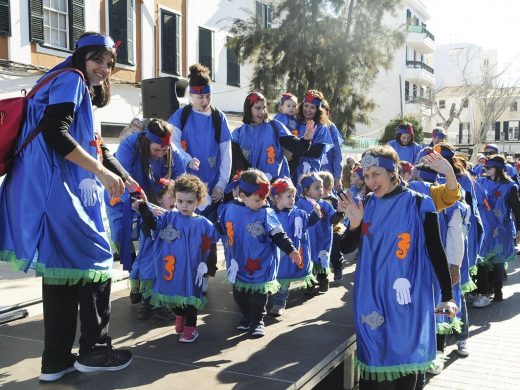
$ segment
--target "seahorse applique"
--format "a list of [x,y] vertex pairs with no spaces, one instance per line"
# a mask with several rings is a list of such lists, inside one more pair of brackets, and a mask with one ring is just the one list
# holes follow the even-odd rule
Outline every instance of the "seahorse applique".
[[395,251],[396,256],[400,259],[403,260],[407,255],[408,251],[410,247],[410,234],[408,233],[402,233],[398,235],[399,240],[397,244],[398,250]]
[[231,221],[229,221],[225,223],[229,246],[233,246],[234,242],[234,234],[233,225]]
[[275,162],[275,150],[273,146],[269,146],[266,150],[267,154],[267,162],[270,164],[274,164]]
[[181,146],[184,151],[187,151],[187,142],[186,140],[182,140],[181,142]]
[[172,255],[167,255],[169,256],[165,256],[163,260],[165,264],[163,269],[168,273],[163,275],[163,278],[168,281],[170,281],[173,279],[175,266],[176,258]]

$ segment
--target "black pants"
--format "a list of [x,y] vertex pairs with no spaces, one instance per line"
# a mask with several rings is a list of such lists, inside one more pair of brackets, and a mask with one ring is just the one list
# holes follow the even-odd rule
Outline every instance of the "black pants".
[[240,291],[233,287],[233,295],[235,300],[238,305],[241,312],[244,317],[249,319],[253,325],[255,325],[262,321],[267,312],[266,307],[268,300],[268,294],[259,292],[250,292]]
[[331,266],[333,270],[341,270],[342,268],[342,262],[343,256],[340,249],[341,235],[334,233],[333,235],[331,251],[330,260]]
[[184,308],[182,307],[177,307],[173,309],[175,314],[178,316],[184,316],[185,318],[185,325],[187,326],[191,326],[195,327],[197,322],[197,310],[193,305],[189,305]]
[[87,283],[83,285],[81,281],[75,285],[47,285],[44,278],[42,289],[44,324],[44,349],[42,357],[42,366],[51,367],[59,366],[69,360],[75,337],[77,323],[78,305],[79,305],[80,328],[79,351],[80,355],[88,354],[97,343],[102,344],[109,340],[107,335],[110,312],[111,279],[104,282]]
[[409,374],[393,381],[383,381],[379,382],[376,380],[370,380],[360,379],[359,386],[359,390],[414,390],[416,385],[417,378],[417,374]]
[[487,265],[480,266],[480,264],[477,269],[477,290],[479,294],[487,294],[491,292],[490,284],[492,284],[494,292],[497,293],[501,292],[503,286],[504,276],[504,271],[505,267],[504,263],[494,263],[491,273]]

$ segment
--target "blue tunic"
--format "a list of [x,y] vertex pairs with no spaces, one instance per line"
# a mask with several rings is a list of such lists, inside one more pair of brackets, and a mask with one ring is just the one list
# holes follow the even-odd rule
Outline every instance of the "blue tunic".
[[297,128],[297,122],[296,117],[290,115],[279,113],[275,115],[274,119],[277,120],[283,124],[291,133],[297,137],[299,137],[299,132]]
[[264,207],[256,211],[234,201],[222,211],[219,222],[222,231],[226,232],[228,249],[228,255],[238,263],[238,270],[235,283],[235,288],[248,291],[276,292],[279,286],[276,281],[280,260],[280,254],[278,249],[272,241],[270,233],[274,230],[284,231],[273,209]]
[[[435,357],[436,344],[433,308],[432,269],[425,243],[423,222],[425,213],[435,213],[435,208],[431,198],[419,194],[409,189],[389,197],[377,198],[373,196],[367,197],[361,229],[361,237],[358,262],[356,268],[354,288],[354,311],[356,326],[358,366],[361,368],[363,377],[394,378],[413,372],[423,372]],[[416,197],[421,197],[420,210]]]
[[[208,187],[208,192],[211,193],[218,181],[222,157],[220,151],[220,146],[215,139],[215,131],[212,120],[212,116],[208,115],[192,110],[186,121],[185,125],[182,131],[181,144],[184,150],[190,155],[200,161],[199,170],[195,171],[188,167],[187,172],[200,178]],[[231,139],[231,134],[226,116],[220,111],[221,125],[220,143],[226,142]],[[182,108],[177,109],[167,121],[180,130],[181,122]]]
[[[36,268],[37,274],[44,276],[47,284],[73,284],[81,281],[100,281],[110,279],[112,258],[107,234],[103,226],[101,210],[103,200],[101,184],[94,174],[67,160],[52,149],[39,134],[24,150],[14,162],[11,172],[6,177],[0,190],[0,260],[15,262],[19,269]],[[74,103],[74,119],[69,128],[69,133],[92,158],[98,159],[95,139],[91,100],[85,83],[77,73],[68,72],[60,75],[41,89],[28,103],[26,119],[22,128],[19,143],[23,142],[28,135],[40,122],[48,105],[67,103]]]
[[240,147],[242,153],[252,167],[260,170],[265,173],[269,180],[283,176],[289,177],[290,176],[288,163],[283,153],[283,149],[278,138],[290,136],[291,134],[287,128],[280,122],[273,120],[277,130],[275,131],[271,123],[265,122],[255,126],[248,124],[244,124],[232,133],[232,142],[237,143]]
[[334,123],[331,122],[328,127],[333,143],[333,147],[329,149],[327,153],[323,155],[322,159],[322,163],[321,170],[327,171],[331,173],[335,179],[341,178],[342,172],[342,157],[341,146],[344,142],[343,138],[341,134]]
[[157,217],[157,223],[154,233],[154,241],[153,254],[155,265],[155,281],[152,291],[152,304],[158,304],[173,307],[181,307],[192,304],[197,309],[203,306],[202,288],[194,284],[197,273],[197,269],[200,263],[206,262],[212,245],[218,241],[218,235],[212,223],[204,217],[198,215],[191,217],[182,215],[179,211],[174,210]]
[[139,286],[139,290],[146,299],[151,293],[151,288],[155,279],[155,265],[153,251],[154,242],[151,237],[146,237],[142,231],[139,238],[139,251],[132,265],[130,276],[132,282]]
[[391,146],[397,153],[401,161],[407,161],[413,164],[415,164],[419,153],[421,149],[420,145],[414,142],[405,146],[402,145],[394,139],[388,142],[387,145]]

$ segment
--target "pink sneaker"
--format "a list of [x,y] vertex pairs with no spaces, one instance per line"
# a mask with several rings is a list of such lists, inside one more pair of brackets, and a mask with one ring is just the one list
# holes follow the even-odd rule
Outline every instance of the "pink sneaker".
[[179,342],[187,343],[191,343],[197,339],[199,335],[197,330],[196,327],[192,326],[185,326],[181,336],[179,339]]
[[184,330],[185,326],[184,325],[185,321],[185,317],[183,316],[176,316],[175,321],[175,330],[177,334],[182,334]]

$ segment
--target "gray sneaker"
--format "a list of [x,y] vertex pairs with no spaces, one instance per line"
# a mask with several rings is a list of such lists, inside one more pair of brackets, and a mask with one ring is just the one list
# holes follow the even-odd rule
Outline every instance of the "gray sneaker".
[[270,311],[270,314],[275,317],[281,316],[284,312],[285,311],[285,307],[280,305],[274,305]]

